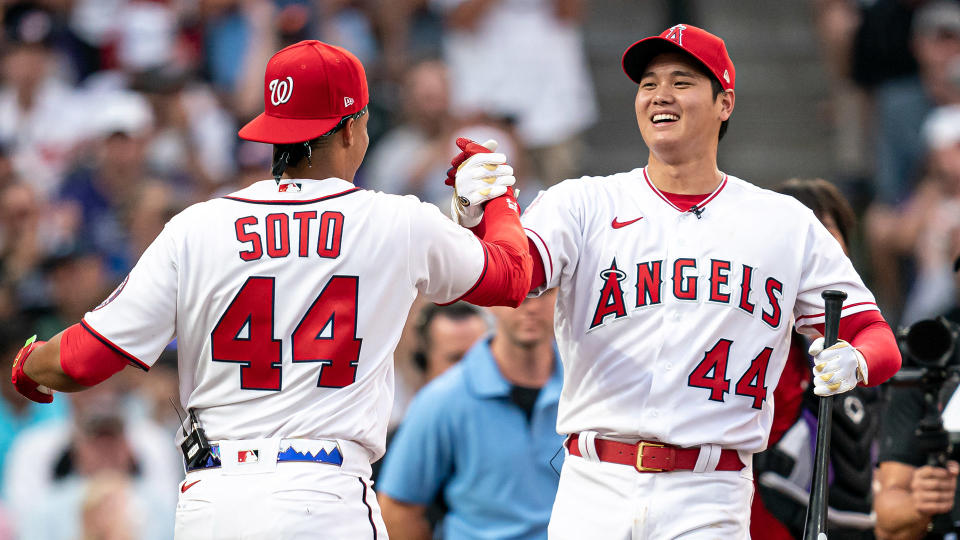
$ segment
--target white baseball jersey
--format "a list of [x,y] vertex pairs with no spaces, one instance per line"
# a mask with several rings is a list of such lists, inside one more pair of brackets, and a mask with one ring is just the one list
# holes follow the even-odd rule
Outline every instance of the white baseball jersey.
[[546,288],[559,287],[555,326],[565,377],[558,415],[558,432],[571,433],[592,430],[609,437],[654,439],[681,446],[713,444],[754,453],[765,448],[773,415],[773,392],[785,363],[794,319],[802,332],[823,321],[824,306],[821,291],[838,288],[848,294],[842,315],[877,309],[875,301],[838,245],[809,209],[793,199],[726,175],[715,192],[701,202],[699,213],[674,206],[648,179],[644,168],[625,173],[565,181],[540,194],[522,216],[522,222],[539,251],[546,270]]
[[475,235],[445,218],[435,206],[407,197],[362,190],[345,181],[333,178],[324,180],[262,181],[228,196],[193,205],[172,219],[138,262],[122,285],[101,306],[85,315],[84,323],[136,364],[148,369],[172,338],[177,338],[181,403],[195,410],[211,441],[275,437],[348,440],[364,445],[373,461],[382,455],[393,398],[393,353],[417,291],[433,302],[450,302],[466,292],[476,282],[484,266],[484,252]]

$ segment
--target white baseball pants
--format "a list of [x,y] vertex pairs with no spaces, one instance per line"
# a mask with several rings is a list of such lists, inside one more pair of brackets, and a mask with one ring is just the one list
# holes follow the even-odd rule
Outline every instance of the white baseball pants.
[[209,469],[189,472],[181,485],[176,513],[175,540],[301,540],[321,538],[359,540],[369,539],[387,540],[386,530],[375,494],[368,479],[342,473],[339,467],[321,463],[276,463],[273,471],[242,475],[224,474],[223,469]]
[[749,539],[749,519],[753,492],[752,469],[738,471],[639,473],[634,467],[568,455],[563,465],[559,486],[548,529],[549,540],[580,540],[588,537],[609,540],[663,540],[672,539],[695,540],[732,540]]

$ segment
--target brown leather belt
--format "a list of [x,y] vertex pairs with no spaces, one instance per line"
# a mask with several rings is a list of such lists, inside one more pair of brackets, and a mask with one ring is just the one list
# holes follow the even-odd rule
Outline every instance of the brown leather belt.
[[[600,461],[634,466],[638,472],[667,472],[677,470],[693,470],[699,458],[700,448],[682,448],[657,442],[643,441],[636,443],[625,443],[599,438],[595,438],[595,448]],[[723,449],[715,470],[720,471],[738,471],[744,469],[744,464],[735,450]],[[571,455],[582,457],[578,444],[579,435],[575,434],[568,438],[566,445]]]

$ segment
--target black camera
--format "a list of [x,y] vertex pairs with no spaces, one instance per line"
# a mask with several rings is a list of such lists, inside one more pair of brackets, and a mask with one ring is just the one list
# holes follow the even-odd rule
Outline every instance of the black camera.
[[897,340],[905,365],[890,379],[892,385],[920,387],[924,396],[924,415],[916,430],[919,451],[926,453],[928,466],[944,466],[952,450],[950,435],[944,430],[939,406],[941,394],[945,382],[960,375],[960,349],[957,342],[960,337],[960,326],[944,317],[919,321],[897,332]]
[[960,357],[957,342],[960,337],[960,326],[942,317],[919,321],[899,332],[897,336],[902,355],[911,365],[900,372],[906,375],[922,376],[926,372],[957,366],[960,362]]

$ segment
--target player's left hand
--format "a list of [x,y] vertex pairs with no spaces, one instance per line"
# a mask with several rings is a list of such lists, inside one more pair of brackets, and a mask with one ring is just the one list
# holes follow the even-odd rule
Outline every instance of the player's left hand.
[[826,349],[823,348],[824,340],[822,337],[815,340],[811,345],[808,352],[814,358],[813,377],[815,386],[814,391],[817,396],[830,396],[846,392],[856,387],[859,382],[867,383],[867,364],[862,354],[854,347],[844,340],[838,340],[836,344]]
[[17,391],[29,399],[39,403],[49,403],[53,401],[52,390],[44,386],[40,385],[24,373],[23,368],[27,359],[34,350],[46,341],[36,341],[36,336],[32,336],[20,350],[15,358],[12,368],[12,382]]

